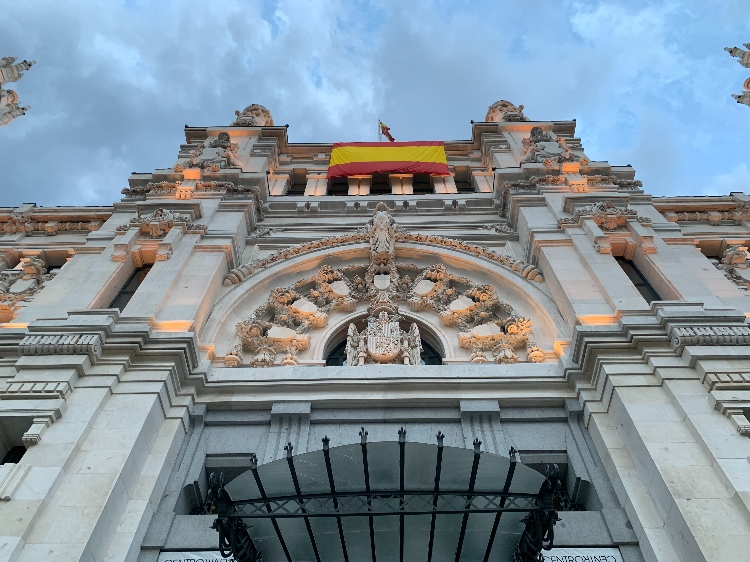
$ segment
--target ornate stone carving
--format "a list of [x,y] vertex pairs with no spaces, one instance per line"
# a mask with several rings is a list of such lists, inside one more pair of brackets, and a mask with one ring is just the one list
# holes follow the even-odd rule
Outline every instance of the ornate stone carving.
[[22,107],[15,103],[9,103],[0,110],[0,126],[6,125],[11,122],[15,118],[26,114],[26,113],[30,108],[30,106],[26,106]]
[[7,217],[5,221],[0,223],[0,227],[5,233],[12,234],[30,234],[36,232],[43,232],[49,235],[55,235],[60,231],[97,231],[103,222],[99,220],[77,221],[41,220],[33,215],[25,215],[18,213],[14,213]]
[[588,184],[596,184],[601,185],[614,184],[618,189],[618,191],[631,191],[640,190],[642,187],[642,182],[638,180],[619,179],[613,175],[606,176],[600,175],[590,175],[585,177]]
[[208,143],[208,148],[215,149],[220,149],[212,156],[203,158],[203,154],[206,148],[206,143],[201,143],[197,145],[187,160],[180,160],[173,167],[173,171],[183,171],[187,168],[199,168],[203,170],[208,170],[216,172],[224,168],[242,168],[242,165],[238,158],[239,144],[231,142],[228,133],[222,132],[217,139],[214,139]]
[[0,89],[0,110],[10,104],[16,104],[19,100],[18,94],[12,90],[4,90]]
[[16,59],[15,57],[5,57],[0,59],[0,86],[7,83],[18,81],[29,68],[35,64],[35,61],[24,60],[19,63],[15,63]]
[[162,238],[171,230],[176,223],[185,223],[187,232],[195,232],[204,233],[206,229],[205,225],[192,222],[189,216],[177,214],[167,209],[160,208],[148,214],[132,218],[127,225],[117,226],[116,231],[123,232],[131,228],[136,227],[152,238]]
[[401,317],[398,313],[398,306],[392,302],[385,291],[381,291],[368,307],[367,328],[360,334],[354,323],[349,324],[346,349],[347,359],[347,365],[352,367],[367,364],[392,364],[419,365],[421,361],[420,354],[422,349],[418,326],[412,322],[408,332],[400,328]]
[[746,89],[739,94],[732,94],[732,96],[736,101],[737,103],[746,105],[750,107],[750,90]]
[[[537,282],[543,282],[543,277],[537,268],[532,265],[522,261],[513,259],[489,249],[458,240],[443,237],[405,232],[391,223],[392,218],[388,218],[387,227],[383,224],[383,230],[371,230],[369,226],[367,230],[349,234],[312,241],[281,250],[268,257],[245,264],[230,271],[224,279],[224,286],[230,286],[241,282],[256,272],[280,262],[308,252],[350,243],[369,242],[372,253],[373,243],[372,234],[377,242],[377,235],[389,236],[388,229],[392,229],[395,242],[411,242],[431,244],[461,251],[490,260],[515,272],[525,278]],[[383,207],[379,205],[374,214],[382,212]],[[375,268],[373,268],[373,281],[375,274]],[[390,281],[395,283],[392,277]]]
[[236,119],[230,126],[251,127],[265,127],[274,126],[273,119],[269,110],[260,104],[252,104],[240,112],[239,110],[235,111]]
[[750,43],[746,43],[742,46],[749,50],[744,50],[740,48],[736,47],[729,48],[728,46],[723,49],[733,57],[738,58],[737,62],[742,66],[746,68],[750,68],[750,47]]
[[[240,342],[225,358],[225,365],[230,366],[236,366],[241,363],[245,350],[250,352],[254,355],[249,364],[255,367],[269,367],[275,363],[278,352],[284,352],[289,356],[296,357],[297,350],[306,350],[309,346],[310,339],[308,335],[287,327],[251,318],[237,325],[237,332]],[[295,359],[293,364],[297,364]]]
[[708,221],[709,225],[716,226],[720,225],[721,221],[732,221],[733,224],[739,225],[745,221],[750,220],[750,201],[737,203],[727,210],[715,211],[673,211],[665,210],[660,213],[670,222],[681,222]]
[[581,154],[574,153],[565,138],[559,137],[553,140],[550,134],[544,131],[539,127],[533,127],[530,133],[530,137],[522,140],[523,152],[522,163],[542,163],[546,166],[566,162],[578,162],[582,165],[588,164],[589,160]]
[[30,299],[44,287],[46,282],[50,281],[58,272],[47,273],[46,265],[43,260],[37,257],[22,258],[23,269],[10,270],[0,273],[0,316],[12,316],[19,303]]
[[641,223],[651,225],[651,219],[647,217],[639,217],[636,210],[618,206],[611,201],[603,201],[585,207],[576,211],[572,218],[561,218],[557,220],[558,227],[563,227],[563,225],[578,225],[581,218],[591,218],[602,230],[609,231],[614,231],[617,227],[625,224],[628,219],[634,219]]
[[501,234],[514,235],[518,233],[507,224],[496,224],[494,225],[484,225],[482,228],[489,230],[494,230],[496,233]]
[[489,106],[485,118],[485,122],[497,122],[502,121],[511,122],[526,121],[530,120],[523,114],[524,105],[515,106],[514,104],[505,100],[500,100]]
[[724,272],[725,277],[742,289],[746,290],[750,289],[750,271],[748,271],[748,248],[740,245],[731,245],[724,252],[721,261],[715,264],[718,269]]

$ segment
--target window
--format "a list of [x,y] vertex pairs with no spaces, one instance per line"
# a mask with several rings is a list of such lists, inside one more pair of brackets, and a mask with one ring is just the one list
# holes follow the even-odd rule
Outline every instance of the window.
[[145,265],[135,270],[134,272],[120,291],[112,302],[109,308],[117,308],[122,312],[151,269],[152,265]]
[[0,464],[13,463],[18,463],[26,452],[26,448],[23,446],[14,446],[9,449],[2,459]]
[[631,261],[620,257],[616,258],[617,262],[634,285],[646,301],[648,304],[655,300],[661,300],[660,296],[648,282],[642,274]]
[[[442,357],[434,347],[422,339],[421,365],[443,365]],[[346,366],[346,339],[340,343],[331,351],[326,359],[326,366]]]

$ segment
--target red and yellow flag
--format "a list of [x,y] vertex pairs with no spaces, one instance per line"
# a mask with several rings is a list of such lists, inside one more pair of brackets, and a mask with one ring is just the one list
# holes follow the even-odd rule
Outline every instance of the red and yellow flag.
[[334,143],[332,151],[327,176],[329,178],[343,177],[357,175],[371,175],[377,173],[392,173],[446,175],[450,175],[443,141],[416,141],[414,142],[378,142]]

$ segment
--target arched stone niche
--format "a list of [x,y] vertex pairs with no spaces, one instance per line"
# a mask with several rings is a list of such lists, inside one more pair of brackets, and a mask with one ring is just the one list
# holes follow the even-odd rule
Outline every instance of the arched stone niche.
[[[372,330],[386,329],[396,348],[400,337],[404,352],[394,356],[386,362],[414,364],[414,343],[409,361],[409,341],[418,340],[420,327],[439,343],[446,362],[494,362],[539,361],[554,359],[555,340],[569,340],[569,331],[544,285],[480,256],[468,254],[460,243],[456,248],[417,241],[395,242],[396,224],[386,211],[378,208],[364,232],[366,238],[294,255],[253,271],[244,280],[233,285],[219,301],[198,336],[203,345],[213,345],[215,362],[229,366],[324,365],[327,352],[347,333],[352,343],[352,361],[359,341],[361,362],[384,362],[366,346],[383,339],[385,332],[372,339]],[[351,323],[368,317],[368,333],[350,328]],[[412,324],[417,328],[406,330],[397,327]]]

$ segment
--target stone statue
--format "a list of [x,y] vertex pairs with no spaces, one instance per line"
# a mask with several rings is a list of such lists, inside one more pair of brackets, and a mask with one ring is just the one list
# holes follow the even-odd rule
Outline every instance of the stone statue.
[[20,79],[25,71],[35,64],[35,61],[29,61],[25,60],[20,63],[15,63],[15,57],[5,57],[0,60],[0,86],[9,82],[14,82]]
[[737,47],[730,48],[726,47],[723,49],[728,52],[732,57],[738,58],[738,63],[746,68],[750,68],[750,47],[750,43],[746,43],[742,46],[749,50],[744,50]]
[[485,119],[485,122],[493,122],[506,121],[510,122],[515,121],[526,121],[530,120],[523,114],[524,105],[515,106],[514,104],[505,100],[500,100],[489,106]]
[[15,118],[26,114],[26,113],[30,108],[29,106],[19,107],[17,103],[8,103],[6,106],[0,109],[0,126],[6,125],[12,121]]
[[274,122],[269,110],[260,104],[253,104],[248,106],[240,112],[239,110],[235,111],[236,119],[230,126],[259,127],[274,126]]
[[740,94],[732,94],[732,96],[739,104],[743,104],[749,106],[750,106],[750,90],[745,90]]

